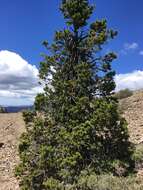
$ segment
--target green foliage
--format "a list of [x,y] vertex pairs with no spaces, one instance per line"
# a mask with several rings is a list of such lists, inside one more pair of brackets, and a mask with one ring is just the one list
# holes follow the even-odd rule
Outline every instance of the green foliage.
[[33,121],[34,115],[35,117],[35,112],[31,111],[24,111],[22,112],[25,123],[27,124]]
[[91,175],[82,176],[79,180],[77,185],[71,190],[77,190],[75,189],[84,190],[122,190],[138,190],[143,188],[143,184],[141,180],[142,179],[138,179],[135,177],[116,177],[112,175],[100,175],[100,176],[93,174],[89,174]]
[[128,89],[123,89],[125,90],[121,90],[117,93],[115,95],[117,99],[123,99],[129,97],[133,95],[133,92],[132,91]]
[[53,189],[50,189],[51,185],[48,185],[48,190],[78,190],[117,190],[139,190],[143,189],[143,181],[135,176],[123,177],[116,177],[110,174],[98,175],[92,173],[88,175],[81,175],[78,180],[77,184],[71,185],[64,185],[60,183],[52,181],[51,179],[47,182],[51,184],[52,184]]
[[142,143],[137,145],[136,146],[133,156],[136,164],[137,165],[143,163],[143,144]]
[[[23,114],[27,126],[27,131],[21,138],[21,142],[19,146],[19,151],[21,160],[21,164],[17,169],[17,173],[21,178],[21,188],[27,190],[63,189],[63,187],[70,188],[78,183],[80,177],[83,171],[92,172],[98,174],[108,173],[110,172],[115,175],[127,175],[133,169],[134,165],[132,158],[133,148],[128,139],[128,133],[126,121],[119,116],[116,100],[112,95],[115,88],[114,76],[115,72],[112,70],[111,63],[117,57],[113,52],[103,55],[102,49],[105,43],[116,36],[118,33],[108,29],[106,20],[96,21],[87,27],[87,22],[94,8],[88,4],[88,0],[63,0],[61,8],[62,12],[70,27],[62,31],[56,31],[54,41],[50,47],[46,41],[42,44],[50,51],[48,55],[44,55],[44,60],[40,64],[39,76],[44,86],[44,92],[36,97],[35,104],[35,112],[27,112]],[[86,30],[84,30],[84,26],[86,26]]]
[[65,189],[63,183],[62,185],[59,181],[52,178],[49,178],[44,184],[45,188],[49,190],[54,190],[52,189],[57,190],[64,190]]
[[48,97],[47,97],[43,94],[41,93],[37,95],[35,99],[35,110],[37,110],[41,112],[45,112],[47,108]]
[[85,26],[87,23],[87,19],[89,19],[91,14],[92,14],[93,8],[93,6],[89,6],[89,4],[87,0],[81,0],[83,1],[78,0],[74,0],[66,1],[68,0],[63,0],[63,2],[61,8],[62,11],[64,15],[65,19],[69,20],[67,22],[68,25],[73,25],[74,27],[74,29],[78,29]]

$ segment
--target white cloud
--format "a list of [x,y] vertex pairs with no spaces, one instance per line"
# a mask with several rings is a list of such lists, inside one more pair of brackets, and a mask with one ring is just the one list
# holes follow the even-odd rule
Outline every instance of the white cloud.
[[125,43],[124,45],[124,49],[127,50],[134,50],[138,48],[140,46],[135,42],[131,43]]
[[30,64],[26,61],[19,55],[13,52],[7,51],[8,50],[4,50],[0,51],[0,104],[2,105],[6,105],[10,104],[13,105],[18,104],[16,105],[23,104],[32,104],[35,96],[37,93],[41,91],[41,89],[38,83],[38,70],[35,66]]
[[[42,90],[38,83],[38,69],[34,66],[30,64],[26,61],[19,55],[13,52],[12,52],[6,50],[2,50],[4,51],[0,51],[0,105],[25,105],[32,104],[36,95],[36,94]],[[115,76],[116,87],[116,91],[118,91],[122,89],[128,88],[132,90],[135,90],[143,88],[143,71],[133,71],[135,72],[124,74],[119,74]]]
[[141,55],[143,55],[143,50],[142,50],[138,53]]
[[139,47],[138,43],[134,42],[130,43],[126,43],[124,44],[122,49],[120,50],[119,54],[126,55],[130,52],[132,52],[138,49]]
[[129,89],[134,90],[143,89],[143,71],[138,70],[136,71],[131,72],[133,73],[119,74],[115,76],[116,87],[116,91],[117,91],[128,88]]

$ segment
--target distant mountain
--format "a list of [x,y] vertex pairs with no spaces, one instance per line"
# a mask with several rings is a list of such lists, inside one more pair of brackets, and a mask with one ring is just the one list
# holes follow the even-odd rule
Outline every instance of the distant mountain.
[[33,106],[4,106],[5,109],[7,113],[15,113],[20,112],[24,110],[32,110],[33,108]]

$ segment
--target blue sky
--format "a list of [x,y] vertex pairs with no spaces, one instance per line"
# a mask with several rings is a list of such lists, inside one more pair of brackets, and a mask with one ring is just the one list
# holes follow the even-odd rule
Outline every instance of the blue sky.
[[[54,34],[55,30],[65,27],[64,19],[59,10],[60,0],[11,0],[0,0],[0,51],[4,54],[3,50],[7,50],[5,52],[8,57],[8,53],[14,52],[17,63],[18,61],[16,56],[20,56],[23,61],[26,61],[27,67],[28,68],[29,64],[36,65],[37,68],[41,58],[40,53],[45,52],[45,51],[41,44],[43,40],[47,40],[51,42]],[[114,40],[105,47],[105,50],[113,50],[118,53],[118,60],[114,62],[113,66],[117,73],[119,78],[116,80],[122,80],[126,75],[126,81],[128,77],[138,77],[136,70],[138,70],[140,79],[139,78],[136,80],[142,80],[143,61],[143,21],[142,23],[143,15],[143,1],[141,0],[91,0],[91,3],[96,3],[96,9],[91,19],[92,22],[97,19],[106,18],[108,22],[109,27],[116,29],[119,33],[116,39]],[[22,99],[20,95],[16,95],[20,98],[16,100],[14,93],[17,93],[12,84],[9,84],[9,91],[13,91],[13,96],[9,95],[8,98],[4,88],[3,90],[3,94],[0,93],[0,104],[29,104],[33,101],[26,98],[26,95],[22,97]],[[8,59],[8,65],[16,67],[15,63],[12,59]],[[4,60],[0,53],[0,60],[3,60],[2,65],[5,63],[5,58]],[[134,80],[134,84],[130,87],[134,89],[135,82],[139,82]],[[36,71],[30,70],[33,76]],[[2,80],[2,82],[7,83],[0,78],[0,84]],[[26,90],[29,91],[34,87],[30,88]],[[34,79],[33,85],[37,79]],[[37,90],[34,91],[36,94]],[[122,85],[121,83],[119,89]],[[140,88],[143,87],[139,85]],[[26,77],[27,75],[23,76]]]

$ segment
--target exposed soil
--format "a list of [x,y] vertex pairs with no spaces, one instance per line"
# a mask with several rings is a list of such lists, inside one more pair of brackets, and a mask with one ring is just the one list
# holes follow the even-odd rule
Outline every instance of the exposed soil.
[[23,118],[21,113],[10,113],[8,114],[0,114],[0,190],[19,190],[19,187],[18,182],[14,175],[14,169],[17,164],[19,160],[18,153],[18,140],[20,136],[25,129],[24,124]]
[[134,94],[132,96],[121,100],[120,103],[123,114],[128,123],[128,127],[130,135],[130,138],[133,143],[138,144],[143,143],[143,91],[136,91],[138,92],[134,92]]
[[[121,100],[120,103],[120,110],[125,118],[128,124],[128,128],[130,136],[130,140],[137,146],[143,146],[143,90],[139,91],[136,91],[132,96]],[[138,167],[137,172],[137,176],[143,180],[143,163],[140,163],[140,167]]]

